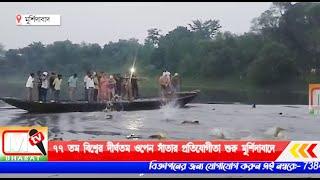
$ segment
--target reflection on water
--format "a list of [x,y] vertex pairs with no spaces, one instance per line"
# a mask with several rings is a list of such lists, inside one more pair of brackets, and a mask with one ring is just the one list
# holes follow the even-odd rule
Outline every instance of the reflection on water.
[[263,92],[259,91],[242,91],[238,89],[234,91],[220,90],[202,90],[196,100],[198,102],[210,103],[211,102],[238,102],[250,104],[256,103],[257,104],[288,104],[286,105],[292,104],[297,105],[295,104],[307,105],[308,103],[308,97],[307,90],[303,93],[298,93],[287,91],[267,91],[267,90]]
[[131,120],[130,118],[127,126],[127,129],[132,130],[138,130],[143,127],[143,124],[140,118],[134,119],[131,118]]
[[49,126],[49,139],[78,140],[106,140],[125,139],[132,136],[135,138],[147,139],[162,135],[168,139],[203,139],[207,140],[220,139],[281,139],[304,140],[317,140],[320,135],[318,128],[320,123],[318,117],[313,115],[308,114],[308,106],[304,105],[296,105],[292,106],[284,105],[258,105],[254,109],[250,105],[230,104],[191,104],[185,108],[175,108],[168,106],[158,110],[123,112],[101,112],[79,113],[41,114],[29,114],[22,110],[14,109],[10,106],[6,105],[0,108],[0,126]]

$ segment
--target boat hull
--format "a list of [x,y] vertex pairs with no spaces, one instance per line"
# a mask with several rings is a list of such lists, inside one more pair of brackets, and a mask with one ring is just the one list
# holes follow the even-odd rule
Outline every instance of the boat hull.
[[[47,103],[31,102],[15,98],[7,97],[0,99],[8,104],[13,106],[27,111],[31,113],[55,113],[78,112],[87,112],[102,111],[108,109],[119,111],[126,111],[147,110],[158,109],[162,106],[166,104],[158,98],[151,99],[147,99],[135,100],[131,102],[127,101],[122,101],[110,103],[89,103],[84,101],[70,102],[58,102],[60,103],[53,102]],[[173,106],[181,107],[192,101],[197,95],[199,91],[193,91],[191,92],[179,93],[175,99],[171,102]]]

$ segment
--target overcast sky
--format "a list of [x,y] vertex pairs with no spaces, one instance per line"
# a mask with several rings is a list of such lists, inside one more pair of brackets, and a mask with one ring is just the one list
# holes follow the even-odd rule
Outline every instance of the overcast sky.
[[[6,49],[23,47],[35,41],[40,41],[45,44],[68,39],[75,43],[81,43],[82,41],[90,43],[98,43],[102,46],[110,41],[117,41],[120,39],[138,38],[142,43],[147,35],[147,30],[151,28],[160,28],[164,34],[180,25],[185,26],[193,20],[198,19],[206,20],[215,18],[219,20],[223,31],[229,31],[239,34],[249,31],[251,24],[251,20],[259,15],[271,6],[271,2],[138,2],[80,2],[76,3],[50,2],[29,2],[25,3],[17,2],[0,2],[0,15],[0,43],[4,45]],[[16,26],[15,19],[17,14],[57,14],[61,15],[61,26]]]

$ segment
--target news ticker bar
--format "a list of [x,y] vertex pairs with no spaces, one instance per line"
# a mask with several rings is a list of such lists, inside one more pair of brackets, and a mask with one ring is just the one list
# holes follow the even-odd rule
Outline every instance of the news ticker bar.
[[258,140],[248,141],[216,140],[212,141],[198,140],[140,140],[86,141],[48,141],[48,127],[34,127],[0,127],[0,162],[13,161],[25,162],[36,161],[40,162],[47,161],[141,161],[197,161],[218,162],[222,161],[239,162],[255,161],[268,162],[301,162],[320,161],[320,141],[276,141]]
[[0,165],[0,173],[146,173],[200,173],[215,173],[219,174],[224,173],[228,173],[235,174],[244,173],[251,174],[249,173],[260,174],[268,173],[275,174],[281,174],[285,173],[289,174],[306,173],[320,173],[320,162],[2,162]]
[[[162,141],[127,141],[129,140],[121,141],[45,141],[47,134],[39,132],[30,137],[24,136],[28,131],[22,130],[19,132],[8,130],[3,133],[4,140],[0,144],[0,161],[151,161],[155,160],[160,161],[253,161],[280,161],[278,162],[289,161],[305,162],[312,161],[320,161],[320,155],[319,142],[311,141],[176,141],[172,140]],[[31,145],[32,140],[39,143]],[[43,148],[40,148],[39,144],[42,144]],[[20,135],[23,138],[19,139]]]
[[199,141],[176,141],[172,140],[160,141],[127,141],[49,141],[48,146],[48,161],[150,161],[154,160],[161,161],[244,161],[277,161],[281,162],[288,161],[301,161],[320,161],[320,154],[319,141]]
[[161,161],[230,161],[275,161],[280,155],[290,142],[286,141],[279,142],[267,141],[175,141],[171,140],[163,141],[148,141],[143,141],[49,141],[48,146],[48,160],[51,161],[150,161],[154,160]]

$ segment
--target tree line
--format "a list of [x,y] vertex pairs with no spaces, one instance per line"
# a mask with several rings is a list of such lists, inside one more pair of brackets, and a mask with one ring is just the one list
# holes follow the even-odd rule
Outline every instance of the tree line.
[[35,72],[39,70],[56,71],[70,75],[76,72],[85,72],[89,70],[104,71],[112,73],[125,73],[132,65],[135,58],[137,72],[143,76],[161,74],[163,70],[180,73],[184,77],[193,77],[215,79],[234,77],[238,79],[244,79],[255,85],[260,86],[277,83],[282,83],[290,81],[305,80],[311,70],[320,68],[320,4],[304,2],[299,3],[281,2],[276,2],[258,17],[253,19],[250,31],[240,35],[229,32],[221,32],[220,21],[216,19],[202,20],[198,19],[185,26],[179,26],[165,34],[158,28],[150,28],[144,43],[140,43],[135,38],[106,43],[102,48],[99,44],[82,43],[78,44],[68,41],[59,41],[46,45],[40,42],[35,42],[23,48],[4,50],[0,46],[0,51],[4,56],[0,62],[0,74],[8,75]]

